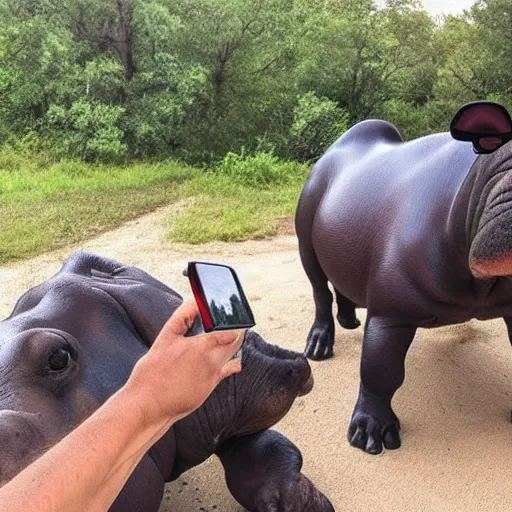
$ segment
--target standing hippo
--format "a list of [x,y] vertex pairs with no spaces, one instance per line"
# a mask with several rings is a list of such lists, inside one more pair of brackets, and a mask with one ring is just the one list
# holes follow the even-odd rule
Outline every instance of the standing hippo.
[[[67,434],[125,384],[137,360],[148,350],[168,318],[183,300],[178,294],[139,269],[86,253],[76,253],[70,257],[56,276],[22,295],[10,317],[0,323],[0,485],[12,478],[46,449]],[[166,482],[172,481],[185,471],[216,453],[223,464],[228,487],[235,499],[249,511],[292,511],[333,512],[332,505],[301,472],[302,460],[299,450],[281,434],[268,429],[287,413],[296,397],[308,393],[312,387],[311,371],[305,356],[267,344],[256,332],[248,331],[242,357],[243,371],[223,381],[199,410],[177,423],[143,457],[110,510],[122,512],[154,512],[158,510]]]
[[361,379],[359,395],[350,424],[348,436],[351,445],[373,454],[400,447],[400,423],[391,406],[392,397],[404,381],[404,359],[418,327],[429,328],[465,322],[473,318],[483,320],[503,317],[512,336],[512,158],[512,120],[505,107],[491,102],[476,102],[463,106],[452,120],[450,133],[436,134],[405,143],[396,128],[386,121],[370,120],[357,124],[332,145],[314,166],[302,192],[296,214],[296,226],[302,263],[312,285],[316,310],[314,322],[308,336],[305,354],[311,359],[320,360],[333,356],[334,326],[329,281],[335,290],[338,309],[337,320],[346,329],[356,329],[360,324],[355,314],[355,307],[367,308],[361,364]]

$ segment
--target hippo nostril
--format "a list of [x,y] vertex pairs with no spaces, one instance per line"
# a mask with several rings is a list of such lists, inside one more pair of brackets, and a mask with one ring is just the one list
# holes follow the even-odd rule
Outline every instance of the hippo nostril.
[[272,345],[263,340],[258,334],[253,331],[249,330],[246,335],[246,345],[248,349],[246,352],[246,359],[248,352],[262,354],[271,365],[279,367],[277,372],[288,390],[291,390],[299,396],[302,396],[310,392],[313,386],[313,379],[310,365],[308,359],[301,353],[284,349],[276,345]]

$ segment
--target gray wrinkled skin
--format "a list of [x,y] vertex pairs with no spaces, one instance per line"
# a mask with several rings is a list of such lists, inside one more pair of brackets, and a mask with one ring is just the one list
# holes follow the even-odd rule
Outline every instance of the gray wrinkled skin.
[[[126,382],[136,361],[147,352],[165,322],[182,301],[181,296],[140,269],[87,253],[76,253],[71,256],[57,275],[23,295],[8,318],[0,323],[0,484],[7,482],[32,461],[84,420]],[[285,510],[328,512],[333,510],[332,505],[301,473],[302,461],[299,450],[284,436],[268,429],[287,413],[296,397],[309,391],[312,385],[311,370],[304,356],[269,345],[253,331],[249,331],[243,353],[243,372],[224,380],[200,409],[174,426],[145,455],[111,508],[113,512],[158,511],[165,483],[214,454],[218,455],[224,465],[229,488],[235,498],[250,511]],[[250,477],[250,481],[236,479],[242,468]]]
[[[404,359],[418,327],[434,327],[465,322],[473,318],[482,320],[503,317],[511,333],[512,319],[512,209],[512,142],[508,142],[493,154],[476,156],[470,143],[455,141],[449,133],[436,134],[405,143],[394,126],[384,121],[373,120],[359,123],[332,145],[315,165],[303,190],[296,213],[296,226],[302,263],[313,287],[316,314],[307,340],[306,355],[315,361],[332,357],[334,344],[333,297],[327,282],[334,287],[338,309],[337,318],[342,327],[352,330],[360,325],[355,313],[357,307],[368,308],[362,356],[360,393],[349,428],[349,440],[352,445],[373,454],[400,447],[400,422],[391,407],[392,397],[404,381]],[[484,278],[478,276],[482,268],[490,274]]]

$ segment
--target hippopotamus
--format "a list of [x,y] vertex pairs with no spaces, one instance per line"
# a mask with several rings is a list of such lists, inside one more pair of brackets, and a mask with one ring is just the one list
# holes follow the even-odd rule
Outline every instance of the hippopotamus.
[[[126,382],[137,360],[147,352],[166,321],[183,300],[179,294],[140,269],[85,252],[71,254],[56,276],[25,293],[16,304],[11,315],[0,324],[0,485],[7,482],[32,461],[83,421]],[[297,511],[330,512],[334,510],[330,502],[301,471],[302,459],[299,449],[283,435],[269,428],[286,414],[297,397],[308,393],[312,387],[311,367],[303,355],[269,344],[251,329],[246,334],[242,355],[242,372],[223,381],[198,410],[175,424],[145,455],[128,480],[110,510],[116,512],[157,512],[163,495],[165,482],[173,481],[184,472],[215,454],[222,463],[228,488],[235,499],[249,511]]]
[[331,145],[313,166],[300,196],[295,219],[301,262],[314,290],[315,317],[307,338],[305,354],[313,360],[323,360],[333,356],[335,330],[332,309],[333,296],[327,283],[332,285],[336,297],[338,322],[345,330],[360,327],[355,308],[367,309],[361,360],[359,393],[348,431],[349,444],[372,454],[401,447],[400,423],[391,405],[394,394],[404,381],[404,363],[406,354],[418,328],[432,328],[465,322],[471,319],[487,320],[502,317],[512,336],[512,127],[511,117],[504,106],[486,100],[464,105],[455,115],[448,131],[405,142],[395,126],[383,120],[367,120],[356,124]]

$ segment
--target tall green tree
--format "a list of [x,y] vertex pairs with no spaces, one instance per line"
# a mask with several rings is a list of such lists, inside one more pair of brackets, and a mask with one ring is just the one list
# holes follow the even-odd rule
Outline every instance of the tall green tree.
[[432,44],[434,23],[418,2],[413,0],[390,0],[385,9],[378,9],[374,1],[330,0],[321,5],[315,14],[309,18],[312,45],[304,51],[301,82],[303,86],[333,100],[349,111],[354,122],[376,114],[381,104],[392,97],[402,97],[421,102],[431,90],[435,75]]
[[173,11],[180,19],[183,27],[177,39],[178,52],[186,62],[198,64],[206,71],[208,92],[200,104],[189,110],[187,137],[207,153],[219,149],[223,152],[245,145],[255,144],[258,137],[264,137],[266,133],[281,129],[283,111],[291,112],[290,101],[295,101],[290,92],[295,90],[295,86],[286,79],[293,64],[290,54],[287,33],[292,22],[290,11],[293,5],[292,0],[257,0],[251,3],[240,0],[229,0],[222,2],[215,0],[182,0],[174,4]]

